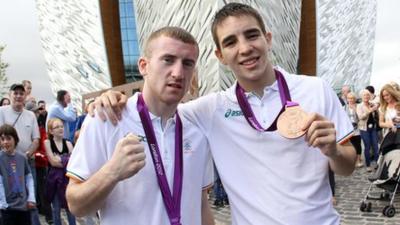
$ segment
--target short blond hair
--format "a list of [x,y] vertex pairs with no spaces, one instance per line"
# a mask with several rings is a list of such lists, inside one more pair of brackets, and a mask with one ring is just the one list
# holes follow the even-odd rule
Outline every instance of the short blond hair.
[[187,31],[179,27],[169,26],[167,26],[159,29],[151,33],[146,42],[144,46],[144,55],[147,57],[151,57],[152,50],[150,46],[150,43],[154,40],[162,36],[169,37],[183,42],[189,44],[193,45],[196,47],[197,51],[199,51],[199,47],[197,42],[195,38]]

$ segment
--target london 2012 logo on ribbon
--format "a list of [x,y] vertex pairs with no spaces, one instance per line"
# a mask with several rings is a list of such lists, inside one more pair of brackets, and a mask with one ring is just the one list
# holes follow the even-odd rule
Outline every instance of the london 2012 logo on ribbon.
[[225,118],[240,116],[243,116],[243,112],[240,110],[236,110],[228,109],[225,114]]

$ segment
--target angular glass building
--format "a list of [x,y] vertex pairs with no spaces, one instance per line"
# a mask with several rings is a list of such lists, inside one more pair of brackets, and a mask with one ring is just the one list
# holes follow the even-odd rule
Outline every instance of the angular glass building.
[[[104,0],[82,1],[78,0],[56,1],[36,0],[42,44],[53,92],[62,89],[70,91],[75,105],[80,107],[82,95],[141,80],[137,66],[140,49],[150,32],[163,26],[180,26],[191,32],[199,40],[200,52],[198,67],[198,83],[200,95],[228,88],[234,81],[234,77],[227,68],[220,64],[214,55],[214,45],[210,30],[212,18],[216,11],[228,2],[239,2],[228,0],[196,0],[174,1],[144,0]],[[291,72],[319,76],[328,81],[335,89],[345,84],[356,84],[356,90],[366,86],[371,75],[376,17],[376,0],[346,1],[342,2],[325,0],[242,0],[241,2],[251,5],[259,10],[269,31],[273,33],[272,61]]]
[[137,81],[142,79],[139,73],[137,65],[137,61],[140,55],[136,27],[135,14],[134,5],[132,0],[119,0],[119,11],[121,32],[121,36],[123,55],[123,59],[124,67],[126,82],[132,82]]

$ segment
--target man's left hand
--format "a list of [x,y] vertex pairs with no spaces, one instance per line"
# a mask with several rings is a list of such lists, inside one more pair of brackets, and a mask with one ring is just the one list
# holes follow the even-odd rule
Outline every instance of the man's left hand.
[[320,149],[322,153],[331,158],[337,155],[338,151],[336,145],[336,132],[335,127],[333,123],[317,113],[311,114],[303,127],[303,130],[307,130],[305,138],[309,145]]

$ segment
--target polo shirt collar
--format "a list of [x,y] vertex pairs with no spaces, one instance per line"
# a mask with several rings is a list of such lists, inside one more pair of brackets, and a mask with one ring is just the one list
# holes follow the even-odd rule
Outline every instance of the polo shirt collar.
[[[140,93],[141,92],[136,92],[130,99],[129,97],[128,104],[133,104],[129,107],[126,108],[129,108],[135,109],[137,108],[137,103],[138,97]],[[135,113],[133,113],[133,119],[136,123],[137,122],[141,123],[141,120],[139,114],[137,110],[135,110]],[[153,114],[149,111],[150,118],[153,123],[158,120],[159,121],[161,121],[161,117],[157,116]],[[168,122],[172,120],[172,124],[175,124],[176,120],[176,116],[173,117],[168,119],[167,123],[166,128],[170,122]]]

